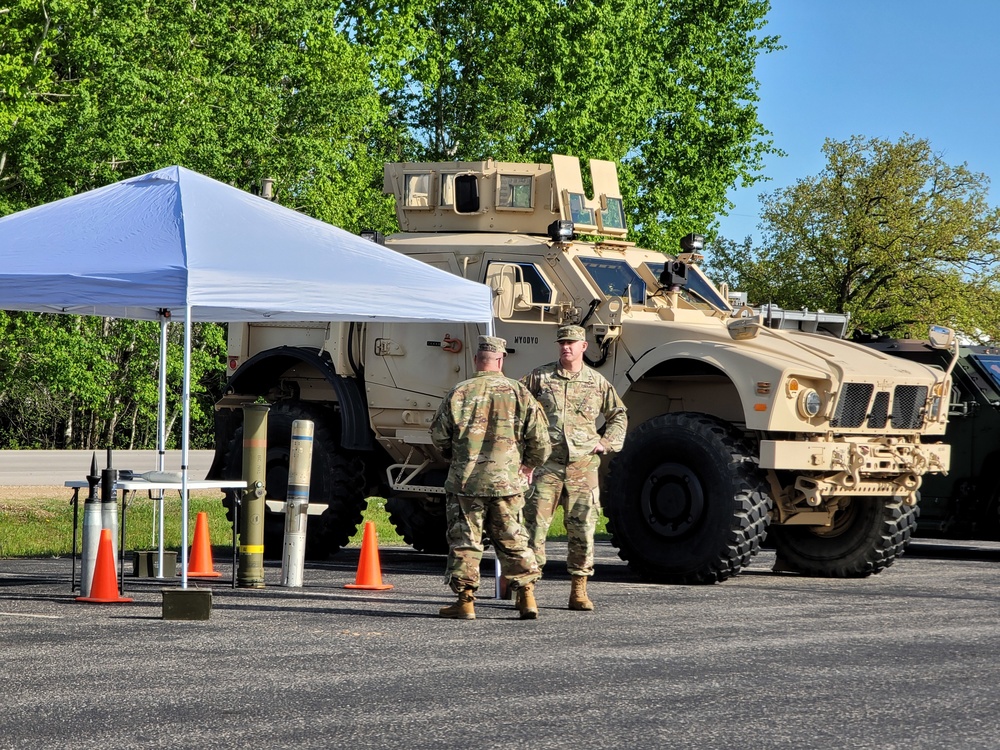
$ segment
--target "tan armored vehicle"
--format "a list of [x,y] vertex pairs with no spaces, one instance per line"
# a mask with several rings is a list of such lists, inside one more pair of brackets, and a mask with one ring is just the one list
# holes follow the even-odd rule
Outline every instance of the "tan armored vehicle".
[[[557,357],[556,327],[575,322],[589,331],[589,362],[614,384],[628,407],[629,435],[605,478],[602,498],[614,544],[635,571],[651,580],[688,583],[723,581],[748,564],[769,530],[784,564],[813,575],[865,576],[889,566],[909,541],[922,474],[947,470],[950,448],[937,440],[944,433],[951,387],[948,372],[889,356],[818,332],[768,329],[750,308],[733,309],[722,292],[698,268],[700,236],[686,236],[676,258],[630,244],[615,165],[594,160],[590,166],[594,197],[587,198],[578,159],[554,155],[552,165],[487,162],[390,164],[385,167],[385,191],[395,196],[401,233],[382,240],[387,247],[495,289],[495,331],[509,343],[505,374],[515,378]],[[311,523],[313,554],[335,551],[355,529],[366,489],[378,481],[395,523],[408,542],[424,551],[445,551],[442,483],[447,465],[432,447],[427,427],[447,389],[472,374],[471,355],[482,326],[445,324],[302,324],[231,325],[230,330],[230,394],[219,404],[217,470],[238,475],[240,459],[239,411],[225,408],[262,396],[272,403],[268,483],[272,495],[283,494],[289,425],[296,417],[316,420],[312,498],[332,505],[319,524]],[[942,328],[933,334],[940,347],[952,346],[951,331]]]

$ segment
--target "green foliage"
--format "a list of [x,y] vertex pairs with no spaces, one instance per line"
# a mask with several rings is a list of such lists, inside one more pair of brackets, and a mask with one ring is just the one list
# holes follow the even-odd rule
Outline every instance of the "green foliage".
[[[55,556],[69,556],[72,550],[73,526],[72,504],[69,500],[70,490],[66,490],[67,498],[57,498],[47,496],[0,504],[0,526],[3,530],[0,540],[0,558]],[[231,548],[232,528],[218,494],[202,494],[189,496],[189,545],[192,538],[197,512],[208,512],[209,530],[212,546]],[[127,514],[125,550],[155,549],[154,522],[154,502],[140,495],[129,508]],[[164,549],[179,551],[181,544],[181,501],[175,494],[164,499]],[[83,497],[81,493],[77,534],[82,535],[83,510]],[[81,542],[78,536],[78,555]]]
[[263,176],[275,177],[282,203],[355,230],[355,206],[368,204],[362,214],[389,215],[382,197],[363,199],[362,191],[380,177],[387,118],[367,74],[367,60],[333,28],[333,11],[305,0],[250,2],[243,0],[93,1],[67,0],[55,3],[21,2],[0,17],[0,46],[9,62],[0,70],[4,121],[12,126],[1,135],[0,215],[177,163],[250,191]]
[[[205,0],[27,1],[11,2],[0,15],[0,216],[173,164],[181,164],[246,190],[253,190],[264,176],[275,178],[279,202],[350,230],[392,225],[391,203],[380,193],[385,144],[393,141],[387,114],[370,81],[367,58],[334,29],[332,10],[304,0],[261,2]],[[0,313],[0,445],[7,447],[155,447],[158,330],[154,323]],[[192,366],[192,445],[205,448],[212,445],[212,403],[220,395],[224,377],[224,329],[214,325],[196,326]],[[170,338],[168,423],[173,425],[169,446],[177,444],[183,335],[175,326]]]
[[370,497],[367,502],[367,506],[363,513],[363,520],[358,526],[356,531],[349,539],[347,547],[360,547],[363,541],[364,529],[367,521],[372,521],[375,525],[378,542],[380,546],[402,546],[406,544],[396,531],[388,513],[385,509],[385,499],[380,497]]
[[[0,558],[54,556],[69,556],[72,546],[72,507],[67,489],[67,498],[57,498],[46,495],[10,502],[0,502],[0,526],[5,532],[0,538]],[[218,495],[208,494],[192,494],[189,498],[189,544],[197,513],[203,511],[208,514],[209,532],[213,547],[230,548],[232,541],[232,526]],[[140,496],[132,501],[127,516],[125,549],[130,550],[155,549],[154,502]],[[374,521],[380,547],[401,546],[406,544],[397,533],[386,510],[384,498],[371,497],[363,514],[363,521],[348,542],[349,547],[361,547],[365,522]],[[164,502],[164,545],[167,550],[179,550],[181,537],[180,499],[169,495]],[[557,511],[547,538],[565,542],[566,536],[561,509]],[[598,521],[596,535],[597,539],[609,539],[603,514]],[[82,524],[82,497],[78,524]]]
[[[353,0],[327,5],[301,0],[10,0],[0,12],[0,216],[177,163],[251,192],[263,177],[273,177],[280,203],[350,230],[396,228],[391,199],[381,193],[383,162],[409,159],[548,160],[553,151],[617,161],[635,238],[649,246],[673,250],[674,238],[707,227],[725,207],[728,186],[756,181],[762,156],[774,149],[757,116],[756,58],[778,48],[775,38],[762,35],[768,0],[589,0],[462,3],[453,0]],[[0,318],[0,447],[154,447],[157,331],[147,323],[3,314]],[[224,381],[222,328],[200,326],[194,360],[193,446],[211,446],[212,403]],[[171,446],[179,428],[180,343],[171,332],[169,371]]]
[[[156,446],[156,421],[158,400],[159,326],[153,322],[24,313],[0,313],[0,445],[10,448],[147,448]],[[224,389],[225,336],[223,327],[213,324],[195,324],[193,328],[191,420],[194,447],[210,447],[213,434],[213,405]],[[167,398],[168,449],[179,447],[183,361],[183,330],[177,324],[170,329],[168,339]]]
[[411,139],[399,143],[399,157],[415,159],[482,159],[547,161],[553,152],[618,161],[623,191],[637,239],[648,247],[673,250],[677,237],[709,227],[717,214],[727,208],[726,191],[734,183],[754,184],[764,154],[774,152],[768,133],[757,119],[754,69],[758,55],[778,49],[776,38],[759,35],[769,4],[764,0],[730,0],[708,3],[697,0],[573,0],[569,2],[466,3],[455,0],[346,0],[340,24],[373,57],[382,98],[408,129]]
[[763,213],[764,244],[758,250],[723,239],[712,247],[712,268],[735,289],[747,291],[753,304],[772,302],[787,308],[808,308],[851,313],[853,326],[867,332],[923,337],[929,324],[947,324],[967,334],[996,340],[1000,333],[1000,209],[987,204],[989,179],[963,165],[951,166],[925,140],[906,135],[896,142],[856,137],[844,142],[829,140],[823,145],[828,164],[818,176],[803,178],[794,185],[765,197]]
[[[563,509],[559,506],[553,515],[551,524],[547,533],[547,539],[554,541],[567,541],[567,534]],[[607,519],[603,512],[598,517],[595,529],[595,539],[600,540],[610,540],[610,535],[607,531]]]

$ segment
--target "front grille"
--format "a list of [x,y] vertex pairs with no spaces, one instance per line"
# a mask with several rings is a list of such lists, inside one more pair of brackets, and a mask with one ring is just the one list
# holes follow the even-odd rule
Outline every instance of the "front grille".
[[875,396],[871,411],[868,416],[867,427],[874,429],[879,429],[884,428],[888,420],[889,394],[887,391],[880,391]]
[[832,427],[855,428],[861,426],[868,414],[868,408],[874,388],[873,384],[867,383],[846,383],[839,398],[834,416],[831,422]]
[[890,392],[881,390],[876,393],[873,383],[846,383],[843,387],[831,423],[831,427],[850,428],[858,428],[863,425],[870,429],[884,429],[889,422],[892,429],[919,429],[924,423],[923,411],[928,392],[928,386],[899,385],[893,390],[890,408]]
[[900,385],[895,388],[892,407],[891,420],[892,427],[896,429],[917,429],[923,425],[923,408],[927,398],[928,388],[924,386]]

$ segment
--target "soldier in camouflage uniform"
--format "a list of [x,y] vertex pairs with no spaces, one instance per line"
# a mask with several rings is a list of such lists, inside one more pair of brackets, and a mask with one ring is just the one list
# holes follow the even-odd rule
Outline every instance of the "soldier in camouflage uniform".
[[[541,404],[547,416],[552,450],[550,458],[537,473],[524,510],[529,542],[541,568],[545,563],[545,539],[557,506],[562,503],[568,540],[567,567],[572,579],[569,608],[575,610],[593,610],[593,604],[586,592],[587,578],[593,575],[594,533],[600,511],[598,470],[601,456],[622,450],[627,425],[626,408],[612,385],[600,374],[583,363],[583,353],[587,347],[585,332],[581,326],[569,325],[558,328],[557,339],[560,349],[560,361],[536,368],[521,380]],[[602,415],[606,423],[603,436],[598,433],[596,421]]]
[[540,406],[522,384],[501,374],[506,342],[500,338],[480,336],[475,360],[476,376],[456,385],[443,400],[432,422],[431,435],[434,445],[451,463],[445,485],[449,551],[445,581],[459,596],[457,604],[440,609],[440,616],[455,619],[474,619],[474,596],[479,586],[484,530],[495,545],[503,576],[517,592],[521,619],[536,619],[538,612],[533,593],[533,584],[541,575],[522,523],[525,490],[530,484],[534,469],[544,463],[550,452],[546,420]]

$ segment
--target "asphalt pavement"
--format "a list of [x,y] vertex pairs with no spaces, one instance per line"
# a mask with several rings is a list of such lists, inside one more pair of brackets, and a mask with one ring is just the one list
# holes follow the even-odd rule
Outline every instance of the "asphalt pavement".
[[[492,599],[492,561],[485,563],[476,621],[442,621],[435,612],[454,598],[443,584],[443,558],[394,547],[381,549],[382,575],[395,588],[382,592],[348,591],[357,569],[358,549],[343,550],[332,562],[307,565],[303,589],[281,588],[279,568],[268,566],[265,590],[230,589],[226,578],[196,585],[212,588],[214,609],[208,622],[163,621],[161,580],[126,577],[131,604],[87,605],[72,599],[69,559],[0,560],[0,673],[2,677],[1,748],[574,748],[935,748],[996,748],[1000,743],[1000,618],[1000,545],[914,545],[912,552],[880,575],[858,580],[817,579],[770,571],[774,553],[763,551],[748,570],[722,585],[684,587],[652,585],[636,580],[608,543],[598,543],[597,575],[589,587],[597,608],[593,613],[569,612],[564,544],[550,544],[550,566],[538,590],[540,619],[520,622],[508,601]],[[231,570],[217,550],[214,567],[228,576]]]

